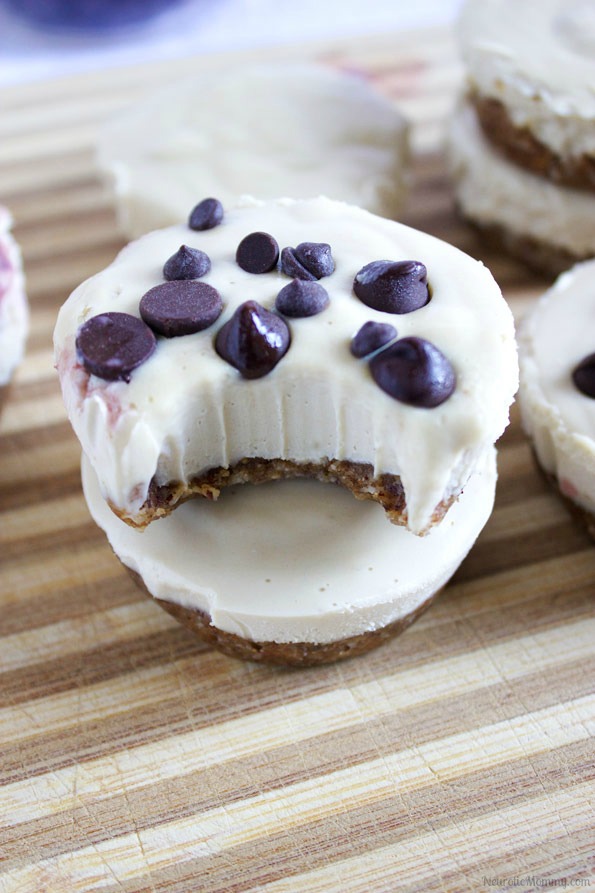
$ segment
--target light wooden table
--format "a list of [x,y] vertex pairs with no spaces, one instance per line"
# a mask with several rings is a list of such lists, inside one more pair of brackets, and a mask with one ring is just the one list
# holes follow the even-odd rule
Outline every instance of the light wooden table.
[[[52,365],[51,335],[57,308],[79,281],[108,264],[121,245],[109,196],[102,188],[93,165],[93,142],[102,119],[146,91],[210,62],[202,58],[16,88],[0,94],[0,197],[13,211],[27,269],[33,321],[28,351],[0,423],[0,887],[1,893],[158,892],[372,893],[376,891],[477,891],[510,881],[509,889],[541,890],[546,880],[563,879],[584,890],[593,878],[594,723],[595,549],[536,472],[516,417],[502,442],[497,507],[478,543],[436,606],[398,640],[366,656],[328,668],[288,672],[237,662],[208,650],[136,589],[89,518],[79,489],[79,447],[66,419]],[[366,69],[414,122],[416,179],[406,220],[484,258],[519,315],[545,285],[507,259],[485,252],[456,216],[440,150],[441,131],[461,77],[449,36],[433,32],[292,51]]]

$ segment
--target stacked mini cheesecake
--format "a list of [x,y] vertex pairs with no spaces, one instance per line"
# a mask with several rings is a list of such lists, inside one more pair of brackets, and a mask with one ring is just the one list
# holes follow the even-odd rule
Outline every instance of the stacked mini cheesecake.
[[238,656],[291,664],[319,663],[367,650],[412,622],[449,578],[468,551],[491,512],[496,478],[494,443],[505,427],[518,378],[512,317],[493,278],[482,265],[446,243],[350,205],[320,198],[263,202],[247,199],[224,211],[215,198],[200,201],[185,224],[151,233],[128,245],[111,266],[79,287],[61,309],[55,332],[57,366],[70,419],[85,451],[84,482],[90,509],[118,555],[161,605],[218,647]]
[[458,25],[459,42],[468,80],[450,129],[449,147],[458,203],[464,215],[492,240],[542,273],[562,274],[525,316],[519,327],[520,390],[519,399],[523,425],[532,442],[536,458],[569,506],[585,521],[591,534],[595,535],[595,267],[595,207],[595,4],[581,0],[542,0],[538,3],[513,0],[466,0]]
[[595,6],[585,0],[542,0],[535,2],[512,0],[467,0],[461,15],[458,32],[462,56],[467,70],[467,89],[451,125],[450,150],[458,203],[463,215],[504,248],[541,272],[558,274],[577,261],[595,256]]

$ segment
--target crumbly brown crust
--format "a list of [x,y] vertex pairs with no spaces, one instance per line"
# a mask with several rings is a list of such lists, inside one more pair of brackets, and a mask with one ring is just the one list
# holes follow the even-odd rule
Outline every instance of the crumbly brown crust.
[[210,617],[202,611],[188,609],[174,603],[153,598],[139,574],[127,568],[136,583],[165,610],[209,645],[231,657],[282,666],[305,667],[326,664],[363,654],[383,644],[401,633],[417,619],[431,604],[439,593],[434,593],[418,608],[406,616],[380,629],[332,642],[321,644],[305,642],[297,643],[256,642],[221,630],[211,624]]
[[10,386],[9,383],[5,385],[0,385],[0,413],[1,413],[4,405],[7,400],[8,395]]
[[527,126],[520,127],[513,122],[505,105],[499,100],[474,93],[470,96],[483,131],[488,140],[511,161],[538,175],[564,186],[581,190],[595,191],[595,158],[587,155],[569,156],[560,156],[538,139]]
[[[224,487],[242,483],[258,484],[274,480],[304,477],[315,479],[325,483],[335,483],[347,488],[359,500],[371,499],[381,504],[392,522],[398,525],[407,525],[407,518],[405,494],[399,476],[387,474],[374,476],[372,464],[331,459],[320,462],[303,463],[284,459],[245,458],[229,468],[217,467],[186,482],[172,482],[162,486],[153,480],[150,485],[148,497],[135,518],[124,517],[118,509],[111,505],[112,510],[131,526],[143,528],[154,520],[169,515],[179,504],[198,496],[215,501]],[[430,524],[439,523],[456,497],[454,495],[436,507]]]
[[578,255],[529,236],[522,236],[505,228],[501,225],[480,223],[472,219],[466,212],[459,208],[459,214],[478,232],[485,243],[497,251],[503,251],[524,263],[534,271],[549,278],[554,278],[571,267],[577,262],[588,259],[589,255]]

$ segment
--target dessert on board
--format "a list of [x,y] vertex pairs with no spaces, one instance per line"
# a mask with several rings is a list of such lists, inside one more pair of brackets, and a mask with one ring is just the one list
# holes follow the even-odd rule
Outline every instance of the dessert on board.
[[[199,201],[184,224],[149,233],[125,248],[110,266],[78,287],[60,311],[55,332],[56,363],[69,416],[85,453],[85,489],[92,513],[122,559],[168,609],[224,650],[261,660],[304,664],[336,659],[372,647],[410,622],[456,569],[490,514],[495,484],[494,444],[504,429],[517,384],[517,362],[512,315],[488,269],[443,241],[347,204],[320,197],[309,200],[243,201],[226,210],[215,197]],[[250,535],[272,545],[255,569],[266,602],[272,591],[286,625],[262,607],[237,568],[230,609],[220,607],[216,578],[202,576],[199,542],[219,542],[217,567],[237,560]],[[339,594],[338,567],[307,546],[317,523],[323,524],[327,502],[343,551],[368,570],[357,594]],[[289,592],[287,574],[276,588],[265,559],[288,561],[292,544],[313,579],[310,595]],[[167,541],[189,551],[189,564],[176,570],[176,555],[155,558],[149,544],[167,535]],[[310,614],[344,618],[322,633],[316,622],[305,640]],[[286,486],[292,477],[341,484],[347,493],[302,481]],[[369,546],[379,525],[384,561]],[[339,522],[335,499],[348,497],[350,507]],[[238,535],[235,507],[244,511],[246,537]],[[317,548],[333,542],[321,531]],[[408,577],[409,553],[419,556]],[[195,596],[188,597],[188,579],[194,580]],[[284,484],[234,488],[280,480]],[[255,639],[268,630],[273,639]],[[135,528],[148,528],[148,539]]]

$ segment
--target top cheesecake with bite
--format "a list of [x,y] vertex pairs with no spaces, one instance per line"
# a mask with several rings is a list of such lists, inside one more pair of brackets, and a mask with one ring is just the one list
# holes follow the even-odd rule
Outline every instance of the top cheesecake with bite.
[[265,202],[247,199],[225,212],[214,198],[201,201],[187,223],[150,233],[126,247],[109,267],[79,286],[60,310],[55,332],[56,362],[70,419],[114,513],[141,528],[195,494],[215,499],[225,484],[304,475],[344,484],[359,498],[373,498],[383,505],[391,520],[421,535],[440,519],[504,429],[517,383],[517,364],[512,315],[489,271],[480,263],[438,239],[354,207],[324,198]]

